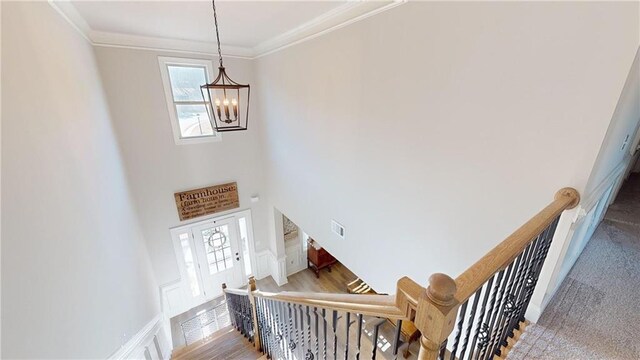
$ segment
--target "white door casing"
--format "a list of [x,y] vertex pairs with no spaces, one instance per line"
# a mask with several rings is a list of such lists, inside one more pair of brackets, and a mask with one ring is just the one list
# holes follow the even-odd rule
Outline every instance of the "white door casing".
[[234,288],[239,287],[243,284],[244,272],[244,265],[241,250],[239,244],[239,239],[237,225],[233,217],[220,220],[214,220],[205,224],[193,227],[192,230],[198,261],[198,266],[206,298],[212,298],[222,295],[221,285],[225,283],[230,287]]
[[[166,310],[174,315],[180,313],[214,298],[222,295],[221,284],[225,283],[232,288],[241,287],[247,283],[248,276],[254,274],[255,269],[252,221],[250,209],[215,218],[211,218],[173,228],[170,230],[181,278],[177,280],[182,288],[184,303]],[[210,239],[213,246],[219,245],[220,249],[207,248]],[[222,246],[222,235],[227,238],[228,246]],[[222,255],[219,260],[215,255]],[[227,258],[224,257],[226,249]],[[214,253],[208,253],[211,249]]]

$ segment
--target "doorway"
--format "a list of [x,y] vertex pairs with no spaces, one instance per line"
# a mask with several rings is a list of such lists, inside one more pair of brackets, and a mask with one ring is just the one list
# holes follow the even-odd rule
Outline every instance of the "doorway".
[[253,263],[253,235],[250,209],[221,217],[212,218],[171,229],[172,236],[176,258],[180,272],[182,288],[189,308],[197,306],[222,295],[222,283],[226,283],[229,288],[238,288],[246,285],[248,277],[252,275]]

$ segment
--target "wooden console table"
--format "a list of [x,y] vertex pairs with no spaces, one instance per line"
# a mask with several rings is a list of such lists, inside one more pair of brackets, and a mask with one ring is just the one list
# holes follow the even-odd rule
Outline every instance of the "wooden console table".
[[307,259],[308,267],[315,272],[317,278],[319,278],[319,271],[325,268],[327,268],[330,273],[331,269],[331,266],[338,261],[329,253],[317,244],[313,239],[309,238],[307,242],[308,243],[307,250]]

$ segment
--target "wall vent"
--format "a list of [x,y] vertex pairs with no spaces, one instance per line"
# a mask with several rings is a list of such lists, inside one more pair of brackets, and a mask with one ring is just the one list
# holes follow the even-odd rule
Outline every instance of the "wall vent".
[[341,238],[344,239],[345,237],[345,230],[344,226],[340,224],[334,220],[332,220],[331,223],[331,228],[333,233],[337,235]]

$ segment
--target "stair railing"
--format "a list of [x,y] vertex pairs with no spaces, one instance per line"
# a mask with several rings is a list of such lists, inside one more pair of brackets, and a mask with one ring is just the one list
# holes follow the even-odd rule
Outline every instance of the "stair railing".
[[[257,290],[254,278],[250,278],[248,289],[234,291],[223,286],[233,325],[260,350],[272,359],[301,359],[310,360],[342,357],[359,359],[362,355],[375,359],[377,355],[396,359],[403,345],[400,336],[403,321],[412,321],[421,333],[418,360],[449,359],[492,359],[499,356],[508,339],[523,320],[549,249],[562,211],[576,207],[580,199],[578,192],[570,187],[557,191],[554,201],[542,210],[455,279],[440,273],[432,274],[426,288],[405,276],[398,281],[395,295],[365,295],[295,292],[268,293]],[[384,334],[383,324],[389,322],[395,325],[393,334]]]

